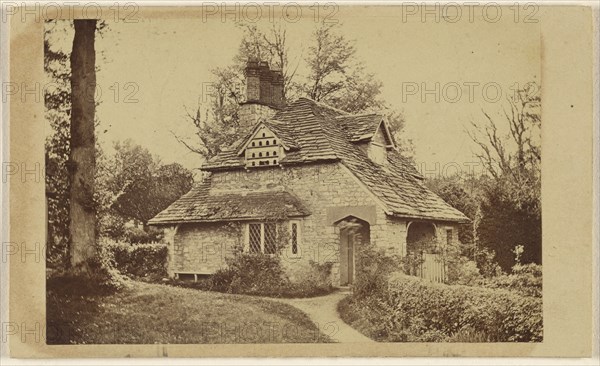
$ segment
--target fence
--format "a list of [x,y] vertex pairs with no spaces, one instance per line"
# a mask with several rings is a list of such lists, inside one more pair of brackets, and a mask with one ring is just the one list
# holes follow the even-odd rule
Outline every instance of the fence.
[[445,264],[443,258],[440,254],[436,254],[422,253],[422,260],[416,271],[416,276],[435,282],[439,282],[442,283],[446,281],[446,275]]

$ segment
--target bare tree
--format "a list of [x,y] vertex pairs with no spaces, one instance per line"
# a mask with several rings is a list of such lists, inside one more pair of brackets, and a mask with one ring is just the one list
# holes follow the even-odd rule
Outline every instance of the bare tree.
[[[510,176],[514,180],[519,182],[528,177],[530,173],[538,170],[541,159],[540,142],[540,126],[541,128],[539,86],[534,83],[529,83],[525,88],[516,90],[513,96],[508,98],[509,111],[503,108],[503,117],[495,118],[486,111],[482,110],[484,119],[478,122],[473,120],[470,121],[470,128],[465,131],[478,146],[480,151],[476,155],[490,174],[497,179],[503,176]],[[498,128],[504,122],[508,127],[508,135],[501,133]]]
[[[232,65],[211,70],[216,79],[209,100],[192,112],[186,109],[186,119],[190,121],[195,129],[194,137],[181,137],[172,132],[176,139],[191,151],[205,158],[209,158],[219,153],[223,147],[230,145],[247,132],[239,129],[238,114],[245,86],[244,69],[248,59],[256,59],[269,62],[271,66],[282,71],[284,78],[284,98],[288,100],[292,97],[306,96],[314,100],[326,102],[332,106],[353,113],[389,109],[380,98],[382,83],[371,74],[366,73],[363,65],[355,59],[354,42],[347,39],[340,31],[339,25],[329,24],[320,24],[313,33],[312,44],[304,61],[308,67],[309,73],[301,82],[296,82],[299,60],[290,58],[286,29],[280,24],[274,24],[269,30],[262,30],[253,24],[239,24],[244,34],[237,54]],[[404,123],[403,115],[397,111],[390,111],[390,122],[396,132],[402,130]],[[410,153],[412,147],[408,141],[403,142],[403,153]]]
[[94,96],[96,83],[95,64],[95,43],[96,20],[82,20],[74,20],[75,32],[70,60],[72,74],[71,79],[71,96],[72,110],[71,114],[69,170],[70,174],[70,262],[72,266],[81,265],[85,268],[87,260],[93,258],[96,252],[94,189],[95,155],[95,103]]

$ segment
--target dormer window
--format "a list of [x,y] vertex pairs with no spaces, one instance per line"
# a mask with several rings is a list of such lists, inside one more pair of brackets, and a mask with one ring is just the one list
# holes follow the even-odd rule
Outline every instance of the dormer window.
[[[239,154],[244,154],[246,161],[246,167],[260,167],[275,166],[279,164],[279,159],[285,156],[283,146],[281,146],[277,137],[269,128],[264,125],[258,125],[254,134],[249,140]],[[272,157],[278,157],[275,159]]]
[[381,123],[378,128],[376,132],[373,136],[368,144],[367,149],[367,153],[370,159],[377,164],[383,165],[387,163],[387,149],[393,147],[393,143],[390,137],[389,138],[389,133],[384,123]]

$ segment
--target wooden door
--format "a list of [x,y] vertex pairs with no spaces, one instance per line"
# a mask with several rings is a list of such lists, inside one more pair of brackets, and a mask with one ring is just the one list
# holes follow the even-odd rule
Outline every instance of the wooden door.
[[340,232],[340,285],[344,286],[352,284],[354,279],[354,235],[347,233],[349,232],[344,230]]

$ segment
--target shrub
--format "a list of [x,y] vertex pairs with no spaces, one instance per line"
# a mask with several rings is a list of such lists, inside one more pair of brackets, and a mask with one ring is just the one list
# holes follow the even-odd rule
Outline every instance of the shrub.
[[374,244],[368,244],[358,249],[357,253],[356,268],[356,279],[353,288],[354,294],[359,297],[367,297],[382,292],[386,286],[389,275],[399,267],[400,260],[395,256],[386,254],[383,249],[376,249]]
[[357,312],[359,320],[354,323],[362,326],[365,333],[378,340],[391,341],[450,341],[469,338],[494,342],[538,342],[542,340],[542,303],[540,298],[519,295],[505,290],[453,285],[438,284],[398,274],[391,279],[387,290],[371,298],[359,298],[355,296],[352,300],[353,305],[347,309]]
[[331,279],[331,275],[333,264],[332,262],[328,262],[321,264],[311,260],[309,263],[309,267],[301,272],[297,277],[296,281],[288,283],[281,292],[281,296],[288,297],[308,297],[327,294],[332,292],[334,288]]
[[107,294],[113,293],[127,287],[127,280],[118,270],[114,268],[112,258],[112,253],[103,246],[99,244],[96,258],[88,259],[85,264],[81,264],[73,268],[56,271],[52,271],[50,275],[47,279],[47,291],[58,293],[66,293],[75,294],[83,296],[89,296]]
[[447,261],[447,284],[473,285],[477,285],[483,280],[483,276],[480,273],[475,262],[463,256],[459,256],[459,257],[449,261]]
[[124,229],[122,236],[123,241],[130,243],[138,244],[153,243],[157,243],[161,241],[164,235],[163,230],[152,226],[149,226],[144,229],[137,227],[128,227]]
[[511,274],[504,274],[481,281],[482,286],[490,288],[500,288],[514,291],[525,296],[531,296],[542,297],[542,266],[537,264],[530,263],[525,265],[519,264],[513,266]]
[[286,274],[281,264],[280,256],[257,253],[246,253],[238,252],[234,257],[227,260],[227,267],[219,270],[208,278],[201,279],[197,282],[175,280],[169,281],[173,285],[210,291],[276,297],[309,297],[331,293],[334,289],[331,282],[331,275],[332,263],[321,264],[311,261],[310,266],[299,274],[297,280],[292,282]]
[[167,276],[168,247],[163,244],[134,244],[111,242],[104,242],[103,246],[109,254],[109,259],[114,267],[124,274],[135,278],[153,281],[159,280]]
[[288,280],[281,265],[279,256],[259,253],[237,253],[234,258],[227,261],[228,267],[217,271],[211,278],[212,284],[212,288],[217,291],[233,293],[240,293],[262,295],[276,295],[282,287],[286,284]]

